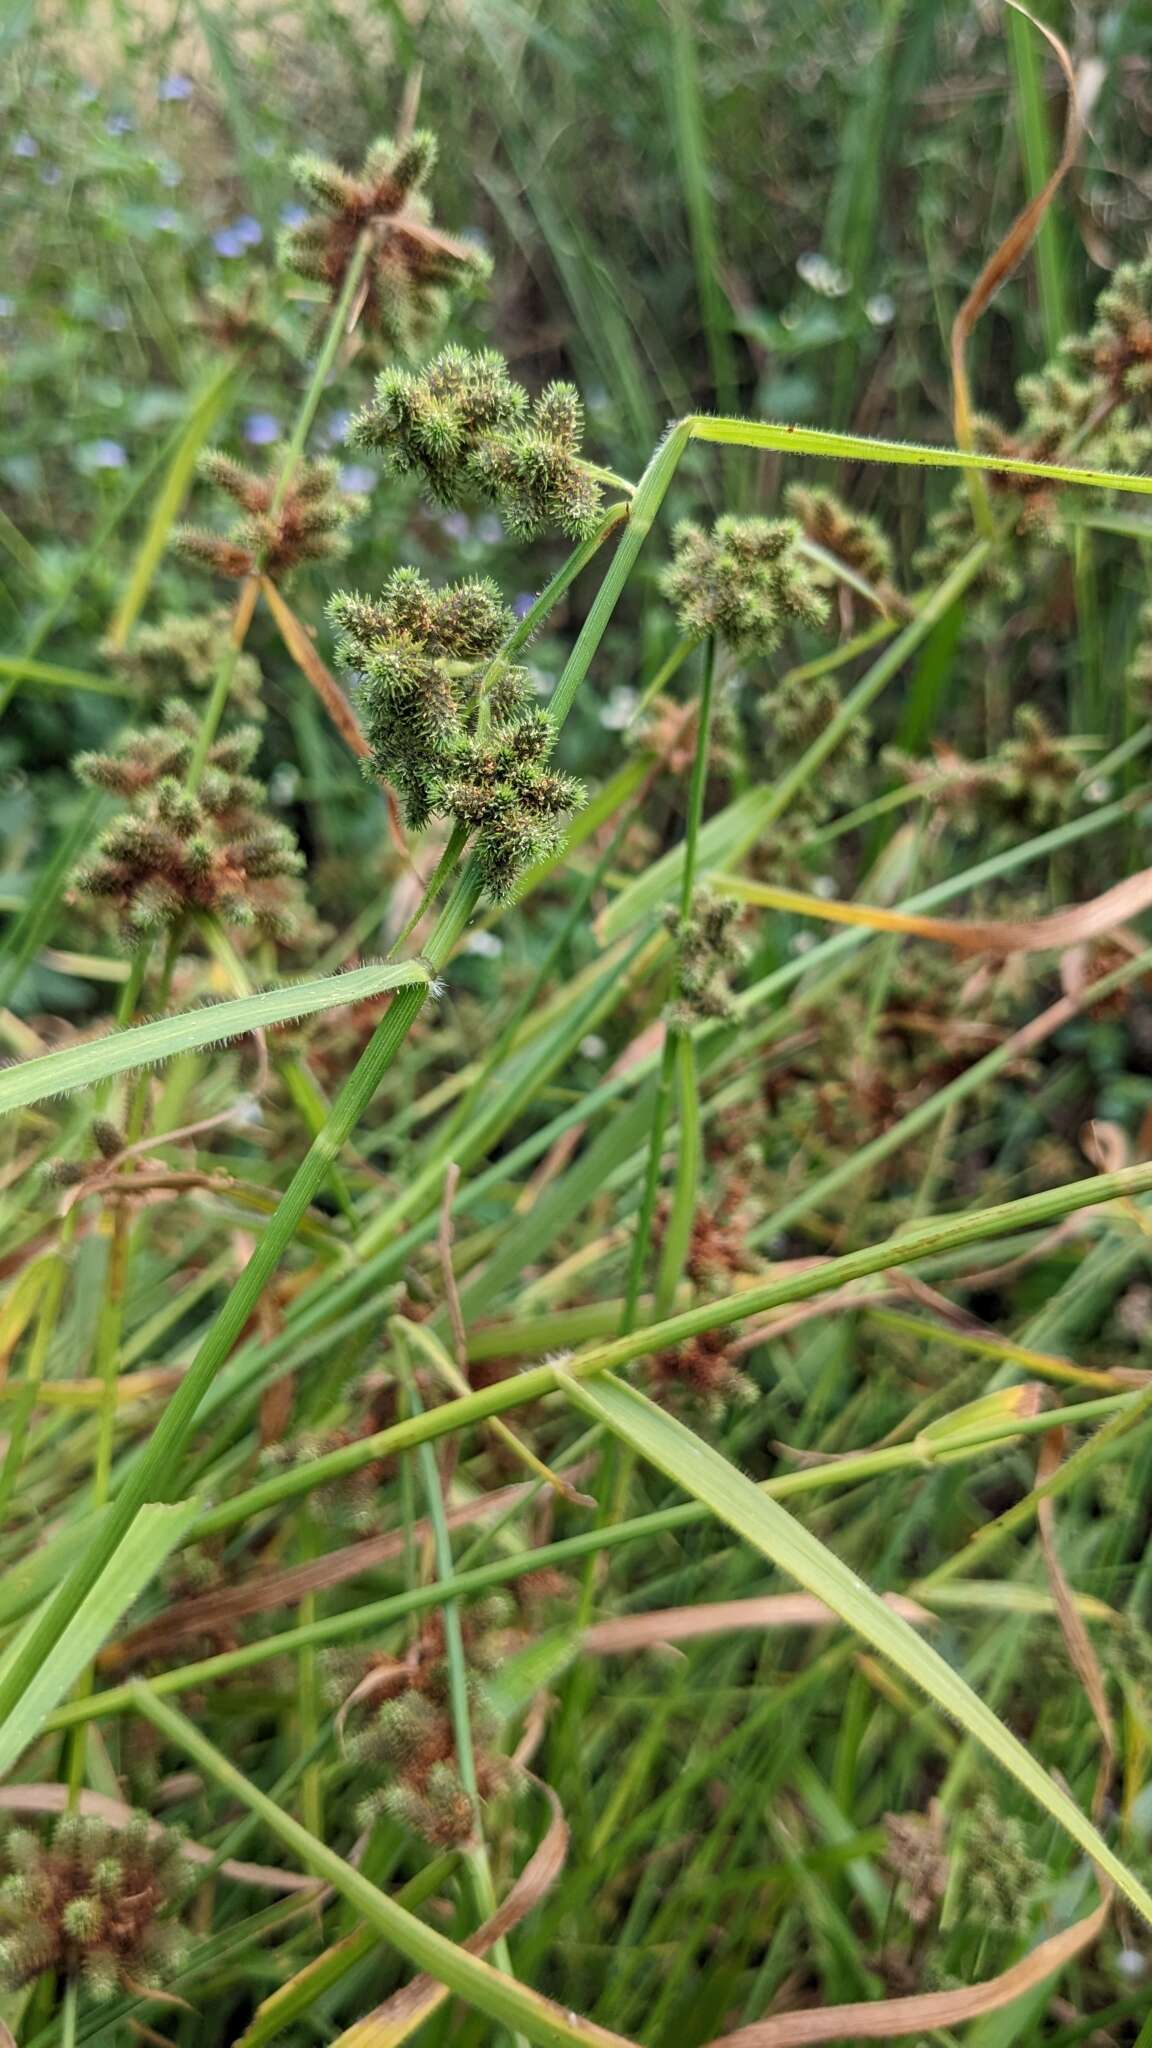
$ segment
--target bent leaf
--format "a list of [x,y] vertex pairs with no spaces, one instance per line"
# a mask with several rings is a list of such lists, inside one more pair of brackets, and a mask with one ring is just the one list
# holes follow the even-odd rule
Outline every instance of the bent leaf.
[[953,1668],[839,1558],[777,1502],[760,1492],[743,1474],[683,1424],[624,1383],[605,1377],[590,1385],[557,1368],[557,1381],[576,1406],[605,1426],[826,1605],[929,1696],[1031,1794],[1152,1924],[1152,1896],[1067,1794]]
[[288,984],[254,995],[200,1007],[15,1065],[0,1074],[0,1114],[103,1081],[112,1076],[236,1038],[417,983],[430,984],[432,974],[425,962],[414,959],[392,964],[365,967],[317,979]]

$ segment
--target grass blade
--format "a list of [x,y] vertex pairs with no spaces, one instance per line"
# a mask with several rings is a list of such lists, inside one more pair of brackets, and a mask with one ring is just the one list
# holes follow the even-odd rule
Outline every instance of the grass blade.
[[50,1097],[62,1095],[129,1071],[264,1029],[418,983],[427,986],[433,977],[423,961],[414,960],[363,968],[309,981],[302,981],[230,1001],[211,1004],[117,1032],[112,1036],[25,1061],[0,1074],[0,1115]]
[[[0,1729],[0,1776],[5,1776],[43,1727],[44,1721],[90,1664],[101,1646],[170,1554],[186,1538],[198,1508],[195,1501],[166,1506],[148,1505],[137,1515],[119,1549],[78,1608],[68,1632],[61,1636],[24,1690],[18,1704]],[[0,1675],[7,1669],[35,1624],[35,1615],[7,1649],[0,1665]]]
[[677,1419],[622,1382],[609,1378],[590,1386],[562,1370],[557,1377],[572,1401],[588,1416],[614,1431],[625,1443],[831,1609],[920,1688],[955,1721],[1056,1820],[1098,1866],[1109,1875],[1146,1920],[1152,1923],[1152,1896],[1073,1801],[963,1679],[906,1621],[892,1611],[858,1576],[783,1507],[760,1492],[737,1468]]

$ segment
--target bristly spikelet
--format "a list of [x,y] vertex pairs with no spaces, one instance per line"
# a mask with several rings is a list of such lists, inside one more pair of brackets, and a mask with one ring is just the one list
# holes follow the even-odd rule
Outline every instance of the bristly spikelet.
[[578,393],[569,384],[551,384],[534,400],[510,378],[503,358],[491,350],[476,354],[450,346],[417,373],[390,368],[379,377],[373,402],[352,420],[347,438],[355,446],[382,452],[398,474],[419,473],[433,496],[446,504],[494,503],[512,534],[528,540],[553,527],[577,540],[592,532],[603,508],[600,485],[581,458],[583,410]]
[[1146,407],[1152,399],[1152,258],[1141,263],[1120,266],[1096,301],[1094,325],[1085,337],[1072,337],[1064,343],[1064,353],[1078,369],[1090,372],[1113,399],[1134,401]]
[[1004,1814],[996,1800],[986,1793],[976,1799],[964,1840],[964,1856],[959,1903],[963,1917],[986,1929],[1021,1934],[1027,1930],[1031,1917],[1031,1908],[1042,1873],[1041,1866],[1029,1853],[1022,1823]]
[[436,160],[436,139],[423,129],[402,142],[383,138],[372,145],[358,174],[349,173],[331,161],[310,154],[296,157],[292,175],[318,209],[281,238],[280,255],[287,267],[325,286],[332,302],[338,298],[362,233],[370,238],[360,322],[395,352],[409,355],[426,342],[443,321],[453,289],[487,278],[491,263],[478,248],[450,238],[433,225],[430,204],[423,190]]
[[176,528],[172,543],[181,553],[226,577],[238,580],[260,572],[277,582],[303,563],[337,559],[347,550],[346,526],[364,509],[365,499],[339,489],[337,463],[327,460],[301,462],[274,515],[278,486],[277,474],[259,475],[220,451],[207,451],[199,461],[200,474],[233,500],[245,516],[226,534],[189,526]]
[[340,592],[328,609],[339,633],[338,658],[354,674],[372,765],[400,793],[408,822],[418,829],[434,814],[448,815],[472,834],[486,887],[498,900],[508,896],[522,870],[557,848],[567,816],[582,800],[581,786],[546,766],[555,735],[550,720],[534,705],[526,673],[496,660],[513,621],[491,581],[472,581],[435,590],[415,569],[394,572],[377,600]]
[[[207,691],[212,688],[228,646],[230,615],[224,607],[198,615],[167,614],[154,625],[139,628],[130,648],[104,648],[109,665],[153,696],[178,696],[185,690]],[[261,671],[256,658],[245,651],[236,659],[229,697],[248,719],[263,716],[264,710],[260,695]]]
[[741,910],[735,899],[716,897],[706,890],[696,891],[686,917],[673,907],[665,912],[665,923],[672,936],[677,958],[677,997],[670,1019],[680,1029],[689,1029],[696,1021],[729,1020],[737,1013],[727,976],[743,962],[744,950],[733,928]]
[[[789,772],[839,715],[843,700],[833,677],[795,674],[783,677],[760,694],[756,708],[766,776],[774,780]],[[859,800],[861,778],[868,760],[870,727],[862,716],[850,724],[816,770],[794,794],[789,811],[790,823],[799,828],[816,824],[844,804]]]
[[789,621],[817,627],[827,621],[827,599],[819,589],[811,565],[796,551],[801,529],[794,520],[771,520],[723,515],[709,532],[690,521],[682,523],[674,532],[674,561],[662,572],[661,587],[674,606],[684,631],[694,635],[716,634],[736,655],[751,659],[773,651]]
[[[444,1651],[442,1624],[428,1623],[405,1666],[398,1666],[385,1683],[385,1699],[350,1738],[350,1752],[361,1767],[381,1767],[389,1779],[369,1793],[359,1808],[365,1823],[384,1811],[438,1847],[457,1847],[471,1837],[479,1816],[459,1773],[451,1701],[451,1675]],[[505,1604],[485,1600],[462,1617],[470,1725],[473,1738],[476,1788],[482,1802],[498,1798],[514,1786],[517,1772],[511,1761],[490,1746],[497,1724],[485,1694],[482,1675],[497,1668],[509,1641]]]
[[797,521],[808,539],[871,583],[887,610],[894,613],[907,613],[907,603],[893,583],[893,550],[887,537],[875,519],[856,513],[828,489],[792,484],[783,494],[788,512]]
[[11,1828],[0,1839],[0,1978],[9,1989],[20,1989],[48,1968],[83,1983],[91,1996],[105,2002],[121,1988],[157,1989],[181,1963],[188,1947],[181,1927],[167,1916],[188,1891],[192,1877],[177,1834],[154,1828],[144,1815],[135,1815],[122,1830],[76,1814],[59,1819],[47,1844],[29,1829]]
[[81,755],[74,765],[80,779],[127,799],[129,808],[103,831],[93,858],[75,877],[78,890],[115,908],[126,940],[133,944],[151,932],[177,923],[190,911],[211,911],[228,924],[247,926],[283,942],[295,939],[310,927],[307,907],[297,879],[305,864],[290,829],[267,815],[264,788],[246,772],[260,742],[257,728],[240,728],[219,738],[212,747],[198,793],[192,797],[183,786],[195,746],[197,718],[177,701],[165,707],[166,725],[125,734],[113,753]]

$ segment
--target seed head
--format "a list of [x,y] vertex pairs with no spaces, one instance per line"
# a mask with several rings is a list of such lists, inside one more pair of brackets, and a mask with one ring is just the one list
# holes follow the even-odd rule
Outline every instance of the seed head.
[[338,489],[338,465],[328,460],[302,462],[274,515],[272,511],[279,482],[275,474],[259,475],[220,451],[208,451],[198,463],[201,475],[231,498],[245,516],[226,534],[189,526],[177,528],[173,543],[181,553],[225,577],[238,580],[261,571],[274,581],[282,580],[303,563],[336,559],[347,550],[347,523],[364,509],[364,498]]
[[528,540],[553,527],[578,540],[594,529],[602,508],[601,488],[580,458],[584,414],[577,391],[567,384],[551,384],[535,400],[509,376],[503,357],[492,351],[476,354],[450,346],[419,372],[388,368],[379,378],[373,402],[352,421],[348,439],[357,446],[383,452],[397,474],[420,474],[433,497],[452,505],[488,502],[497,505],[511,533]]
[[492,582],[474,581],[435,590],[414,569],[395,572],[376,601],[345,592],[333,599],[328,611],[339,631],[338,658],[358,678],[358,696],[374,769],[398,789],[409,823],[419,829],[433,813],[450,816],[476,836],[476,850],[488,890],[499,899],[506,898],[522,870],[557,848],[568,813],[582,800],[579,784],[547,768],[555,732],[548,717],[534,706],[525,671],[496,661],[513,621]]
[[186,1945],[181,1928],[167,1917],[189,1889],[190,1874],[177,1834],[153,1828],[145,1816],[136,1816],[122,1831],[79,1815],[63,1816],[46,1843],[26,1829],[13,1829],[0,1839],[0,1865],[7,1873],[0,1888],[0,1976],[9,1989],[18,1989],[49,1968],[83,1981],[92,1996],[105,2001],[122,1987],[160,1984],[183,1959]]
[[[181,696],[187,691],[210,691],[227,649],[230,617],[225,607],[202,614],[190,616],[168,614],[154,625],[138,629],[132,645],[124,650],[108,648],[104,652],[111,666],[152,696]],[[248,719],[264,715],[260,694],[261,672],[255,657],[243,651],[236,662],[229,694]]]
[[736,654],[750,659],[773,651],[790,620],[817,628],[827,620],[827,600],[818,588],[811,566],[795,549],[801,530],[795,521],[722,516],[709,531],[684,521],[674,532],[674,559],[661,578],[663,591],[674,605],[684,632],[699,635],[715,634]]
[[325,286],[331,302],[338,299],[362,233],[370,236],[361,323],[398,353],[412,354],[440,327],[453,290],[486,279],[491,266],[481,250],[449,237],[435,227],[423,188],[435,163],[437,147],[434,135],[422,129],[403,142],[382,138],[370,147],[359,173],[351,173],[329,160],[302,154],[292,163],[293,178],[315,204],[316,211],[281,239],[281,258],[290,269]]
[[785,491],[785,505],[808,539],[868,580],[891,613],[907,613],[907,605],[892,581],[893,553],[889,540],[875,520],[854,512],[830,490],[794,484]]
[[701,889],[695,895],[687,917],[670,908],[664,920],[672,936],[678,960],[677,997],[670,1020],[681,1029],[690,1029],[694,1022],[713,1019],[728,1020],[735,1014],[734,1001],[728,982],[729,971],[741,965],[745,952],[733,928],[741,907],[732,899],[718,898]]
[[167,707],[165,726],[127,732],[113,753],[80,755],[74,766],[82,780],[127,798],[129,807],[104,830],[93,858],[75,877],[79,891],[114,906],[126,940],[133,945],[148,933],[177,922],[189,911],[211,911],[228,924],[252,927],[273,938],[289,942],[309,928],[307,907],[297,879],[306,864],[289,829],[267,814],[264,787],[245,772],[260,742],[258,728],[238,728],[214,743],[198,795],[189,795],[183,785],[195,743],[197,718],[178,702]]

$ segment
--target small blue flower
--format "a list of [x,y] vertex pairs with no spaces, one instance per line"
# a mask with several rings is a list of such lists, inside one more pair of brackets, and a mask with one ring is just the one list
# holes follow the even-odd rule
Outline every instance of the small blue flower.
[[158,164],[158,174],[161,182],[165,187],[172,189],[180,185],[183,180],[183,173],[180,167],[174,162],[170,160],[161,160]]
[[131,116],[125,113],[114,113],[107,117],[105,124],[106,131],[110,136],[119,137],[132,132],[135,124]]
[[321,424],[317,437],[320,444],[324,446],[331,446],[344,440],[351,417],[350,410],[340,410],[332,414]]
[[192,80],[181,74],[174,73],[161,80],[157,87],[157,99],[166,102],[186,101],[192,94],[194,89]]
[[342,468],[339,473],[339,484],[343,490],[356,494],[366,494],[371,492],[377,481],[377,472],[368,465],[352,463]]
[[276,416],[268,412],[257,411],[248,415],[244,425],[244,439],[253,446],[265,446],[273,444],[279,439],[281,432],[281,423]]
[[181,231],[182,221],[180,214],[172,208],[157,208],[153,214],[153,224],[159,232],[174,233]]
[[60,183],[62,174],[60,167],[56,165],[45,165],[42,169],[40,175],[41,183],[49,187],[55,187]]
[[241,257],[245,253],[246,244],[234,228],[229,227],[217,231],[213,236],[213,245],[219,255],[229,259]]
[[476,536],[484,546],[497,546],[505,537],[505,530],[500,519],[495,514],[482,514],[476,522]]
[[242,215],[233,225],[235,233],[246,247],[253,247],[259,245],[263,238],[263,232],[260,224],[252,215]]
[[309,218],[308,210],[304,206],[293,203],[289,203],[282,206],[279,211],[279,217],[282,224],[290,229],[299,229]]
[[39,145],[35,138],[26,132],[22,132],[15,137],[11,145],[11,154],[19,158],[32,159],[39,155]]
[[99,323],[105,330],[113,332],[124,332],[128,325],[128,318],[123,309],[113,304],[103,309],[99,315]]
[[512,608],[515,616],[518,620],[524,619],[531,610],[536,600],[532,593],[524,592],[517,595],[514,600]]
[[451,511],[443,516],[440,522],[443,531],[448,538],[459,545],[470,539],[472,529],[470,517],[459,511]]
[[118,469],[125,466],[127,459],[126,449],[115,440],[101,438],[81,446],[78,450],[78,459],[83,467],[91,470]]
[[77,90],[76,96],[78,103],[85,106],[93,104],[99,97],[99,89],[92,81],[82,81]]

